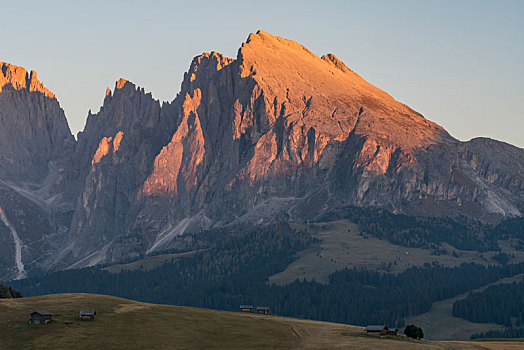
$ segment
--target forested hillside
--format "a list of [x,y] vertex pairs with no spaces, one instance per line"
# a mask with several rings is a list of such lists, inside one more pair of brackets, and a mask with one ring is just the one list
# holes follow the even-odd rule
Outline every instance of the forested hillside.
[[413,267],[397,275],[365,270],[341,270],[330,275],[330,283],[325,285],[312,281],[299,280],[284,286],[271,285],[267,283],[268,277],[284,269],[295,259],[294,255],[315,242],[307,233],[293,230],[287,223],[273,226],[212,231],[202,234],[199,239],[215,242],[208,248],[147,271],[140,269],[111,273],[98,267],[57,272],[46,275],[13,282],[13,286],[18,288],[26,295],[69,292],[84,292],[108,294],[142,301],[228,310],[237,310],[240,304],[248,304],[269,306],[272,312],[281,315],[362,325],[370,323],[383,323],[402,326],[405,317],[428,311],[434,301],[448,298],[505,277],[524,272],[524,264],[488,267],[468,264],[453,268],[427,264],[423,267]]
[[506,328],[506,329],[502,331],[496,330],[492,330],[485,332],[473,334],[470,339],[491,338],[489,339],[510,338],[524,338],[524,328]]
[[495,225],[488,224],[462,216],[454,218],[446,217],[438,217],[412,216],[401,214],[395,214],[388,211],[350,206],[324,215],[321,219],[326,221],[343,218],[351,220],[359,225],[361,232],[380,238],[386,239],[393,243],[409,247],[417,247],[435,249],[444,242],[462,250],[475,250],[481,252],[500,249],[498,241],[512,238],[516,240],[515,249],[524,250],[524,217],[507,219]]
[[481,292],[471,294],[465,299],[455,302],[453,306],[453,315],[473,322],[486,323],[495,323],[509,327],[520,327],[524,326],[524,280],[518,283],[502,284],[492,286]]

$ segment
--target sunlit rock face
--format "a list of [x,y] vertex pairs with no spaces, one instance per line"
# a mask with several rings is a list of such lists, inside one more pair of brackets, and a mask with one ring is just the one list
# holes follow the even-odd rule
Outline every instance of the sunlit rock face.
[[63,111],[53,93],[46,89],[42,83],[38,81],[36,72],[32,71],[30,75],[24,68],[5,63],[0,63],[0,177],[19,180],[23,178],[36,180],[46,175],[50,161],[72,150],[74,146],[74,139],[69,128]]
[[[420,215],[467,215],[482,219],[521,215],[524,210],[524,150],[490,139],[476,139],[463,143],[453,138],[442,128],[367,82],[331,53],[320,58],[298,43],[260,31],[249,36],[233,60],[213,51],[195,57],[184,77],[180,91],[172,102],[160,104],[142,89],[123,79],[117,82],[113,91],[107,88],[103,105],[97,114],[89,113],[85,127],[53,183],[53,190],[72,202],[67,229],[55,235],[50,243],[56,253],[45,259],[48,268],[80,267],[113,261],[171,247],[174,238],[182,233],[241,222],[265,224],[281,220],[292,221],[313,220],[328,211],[348,205],[379,207],[394,211]],[[11,93],[43,87],[26,78],[26,84],[12,84]],[[51,137],[53,145],[61,136]]]
[[[118,89],[127,89],[134,97],[121,105],[107,99],[99,115],[90,116],[84,134],[90,145],[89,151],[81,151],[83,135],[79,140],[78,152],[90,169],[71,229],[73,240],[83,239],[92,242],[84,257],[75,267],[103,261],[117,260],[131,252],[167,249],[173,238],[184,232],[240,221],[266,223],[278,220],[311,220],[328,210],[347,205],[372,206],[421,215],[455,215],[460,213],[478,217],[493,215],[519,215],[522,210],[523,186],[522,175],[523,153],[521,149],[489,140],[462,143],[454,139],[442,128],[362,79],[333,54],[318,57],[300,44],[260,31],[250,35],[239,51],[235,60],[214,52],[202,54],[194,59],[182,83],[181,91],[172,103],[154,110],[143,107],[156,104],[135,91],[133,84],[119,82],[112,99],[116,98]],[[510,155],[519,166],[489,159],[498,157],[499,152]],[[115,152],[114,141],[120,131],[123,135],[119,150]],[[132,126],[136,129],[133,136],[123,128]],[[479,149],[479,142],[491,152]]]

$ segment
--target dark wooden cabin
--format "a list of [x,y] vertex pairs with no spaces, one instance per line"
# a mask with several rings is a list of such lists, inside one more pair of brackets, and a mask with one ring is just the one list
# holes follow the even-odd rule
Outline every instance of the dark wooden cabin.
[[398,328],[388,328],[387,326],[383,325],[368,325],[365,330],[367,334],[367,335],[378,336],[396,336],[398,332]]
[[257,313],[262,314],[269,314],[270,312],[270,308],[268,307],[257,307]]
[[34,325],[44,325],[51,321],[52,319],[52,315],[50,312],[44,311],[35,311],[31,313],[31,320],[30,318],[29,324]]
[[253,306],[251,305],[240,305],[240,310],[243,312],[252,312],[253,310]]
[[81,310],[80,313],[79,319],[82,320],[93,320],[95,319],[96,311],[94,310]]
[[388,328],[387,332],[386,330],[386,335],[389,336],[396,336],[398,333],[398,328]]
[[388,328],[384,325],[368,325],[365,330],[367,334],[367,335],[378,336],[385,336],[388,330]]

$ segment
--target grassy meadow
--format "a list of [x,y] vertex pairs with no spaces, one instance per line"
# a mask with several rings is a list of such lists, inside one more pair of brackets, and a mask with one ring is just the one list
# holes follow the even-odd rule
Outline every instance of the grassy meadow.
[[[88,294],[57,294],[27,298],[0,300],[0,349],[213,349],[399,349],[512,349],[523,348],[524,342],[432,342],[425,340],[414,340],[403,337],[389,338],[366,337],[361,327],[332,323],[262,315],[143,303],[109,296]],[[50,311],[54,314],[53,321],[45,326],[29,326],[29,313],[36,310]],[[79,309],[94,309],[98,312],[95,321],[78,321]]]

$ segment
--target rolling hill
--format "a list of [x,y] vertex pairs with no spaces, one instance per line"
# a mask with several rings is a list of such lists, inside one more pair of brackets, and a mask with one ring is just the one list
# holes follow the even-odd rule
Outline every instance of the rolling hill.
[[[3,349],[89,349],[93,348],[116,349],[198,349],[206,348],[223,349],[343,349],[351,348],[368,349],[522,349],[522,343],[514,342],[432,342],[424,340],[413,340],[402,337],[381,339],[365,336],[362,327],[273,316],[217,311],[195,308],[149,304],[109,296],[88,294],[56,294],[36,297],[0,300],[0,337]],[[53,321],[45,326],[28,326],[29,313],[35,310],[45,310],[54,313]],[[78,321],[78,311],[87,307],[98,311],[95,321]]]

